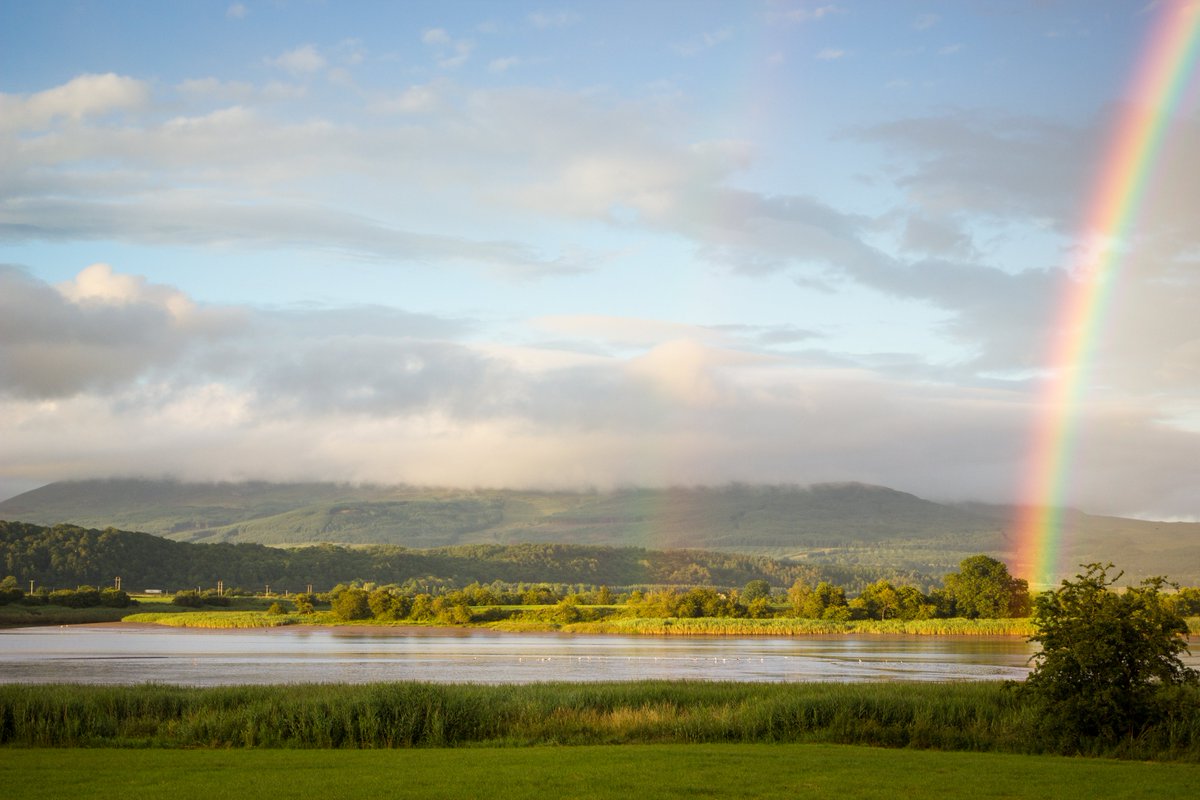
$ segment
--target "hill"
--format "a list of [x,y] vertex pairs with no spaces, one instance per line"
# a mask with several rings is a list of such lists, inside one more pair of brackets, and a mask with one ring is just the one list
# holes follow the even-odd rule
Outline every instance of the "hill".
[[[73,588],[78,585],[110,585],[117,575],[128,589],[214,588],[219,580],[227,586],[261,591],[268,583],[275,592],[304,591],[310,583],[316,591],[327,591],[336,584],[356,580],[378,583],[412,584],[426,589],[442,585],[461,587],[473,582],[583,584],[616,587],[660,585],[703,585],[737,588],[759,578],[783,589],[800,577],[811,583],[825,578],[855,588],[880,576],[860,571],[832,571],[763,557],[689,550],[659,551],[641,549],[547,544],[469,545],[418,551],[391,545],[370,545],[351,548],[325,545],[296,548],[273,548],[255,544],[197,544],[172,541],[144,533],[63,525],[47,527],[26,523],[0,521],[0,577],[11,573],[23,587],[28,580],[50,588]],[[904,581],[926,582],[933,577],[892,573],[888,577]]]
[[[884,487],[850,483],[797,486],[746,486],[622,490],[610,492],[559,492],[439,489],[407,486],[354,486],[345,484],[197,483],[137,480],[98,480],[51,484],[0,503],[0,518],[50,525],[62,523],[143,531],[172,540],[197,543],[255,543],[282,547],[323,542],[352,545],[383,544],[425,548],[472,544],[554,543],[659,549],[689,548],[766,555],[818,564],[893,568],[940,575],[956,567],[961,559],[981,552],[1003,557],[1010,551],[1011,508],[978,504],[944,505]],[[1133,578],[1160,573],[1189,584],[1200,584],[1200,524],[1150,522],[1072,512],[1065,513],[1065,564],[1115,561]]]

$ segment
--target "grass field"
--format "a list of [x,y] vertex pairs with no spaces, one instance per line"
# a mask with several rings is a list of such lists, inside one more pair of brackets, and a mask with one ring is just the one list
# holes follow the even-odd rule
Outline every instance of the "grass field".
[[0,785],[10,800],[53,800],[117,796],[204,800],[216,797],[329,798],[552,798],[814,798],[960,798],[1055,798],[1061,800],[1191,797],[1200,778],[1200,765],[1129,762],[1059,757],[881,749],[830,745],[725,744],[342,751],[224,750],[0,749]]

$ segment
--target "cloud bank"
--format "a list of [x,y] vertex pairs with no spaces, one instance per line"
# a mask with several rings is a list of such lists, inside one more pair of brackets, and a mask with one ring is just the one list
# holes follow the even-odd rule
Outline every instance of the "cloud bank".
[[[114,474],[169,475],[193,479],[322,479],[457,485],[558,487],[865,480],[935,496],[1003,498],[1021,457],[1027,398],[1019,392],[951,387],[885,377],[865,370],[814,365],[803,353],[788,357],[756,347],[758,331],[698,328],[633,319],[557,317],[524,322],[530,333],[572,336],[596,343],[595,353],[616,344],[631,355],[587,355],[580,348],[540,363],[513,350],[470,342],[475,323],[377,307],[277,310],[199,305],[178,290],[96,264],[56,287],[11,267],[0,270],[0,471],[30,481]],[[1115,468],[1088,470],[1084,491],[1101,507],[1128,509],[1151,498],[1167,505],[1194,484],[1197,439],[1120,409],[1099,408],[1085,419],[1088,458]],[[1143,451],[1154,453],[1131,481],[1122,459]]]

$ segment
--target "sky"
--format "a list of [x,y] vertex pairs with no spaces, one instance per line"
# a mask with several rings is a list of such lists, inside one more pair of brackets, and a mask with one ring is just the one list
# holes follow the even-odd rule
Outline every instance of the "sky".
[[[1019,501],[1065,299],[1077,282],[1082,222],[1117,121],[1139,102],[1128,90],[1154,18],[1170,0],[840,0],[741,2],[174,2],[0,1],[0,498],[62,479],[139,476],[202,480],[325,480],[493,488],[589,488],[865,481],[939,500]],[[1166,519],[1200,519],[1200,74],[1185,81],[1126,241],[1112,301],[1098,327],[1064,500],[1085,511]]]

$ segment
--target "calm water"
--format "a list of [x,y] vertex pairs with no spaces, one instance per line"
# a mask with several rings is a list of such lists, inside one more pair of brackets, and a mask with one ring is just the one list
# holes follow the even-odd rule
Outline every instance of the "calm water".
[[648,679],[652,678],[784,682],[807,681],[938,681],[1023,679],[1032,647],[1019,637],[844,636],[787,638],[596,636],[557,634],[517,634],[475,630],[288,628],[241,630],[185,630],[158,626],[92,625],[0,630],[0,683],[74,682],[112,684],[151,682],[194,685],[420,680],[442,682],[511,683]]

